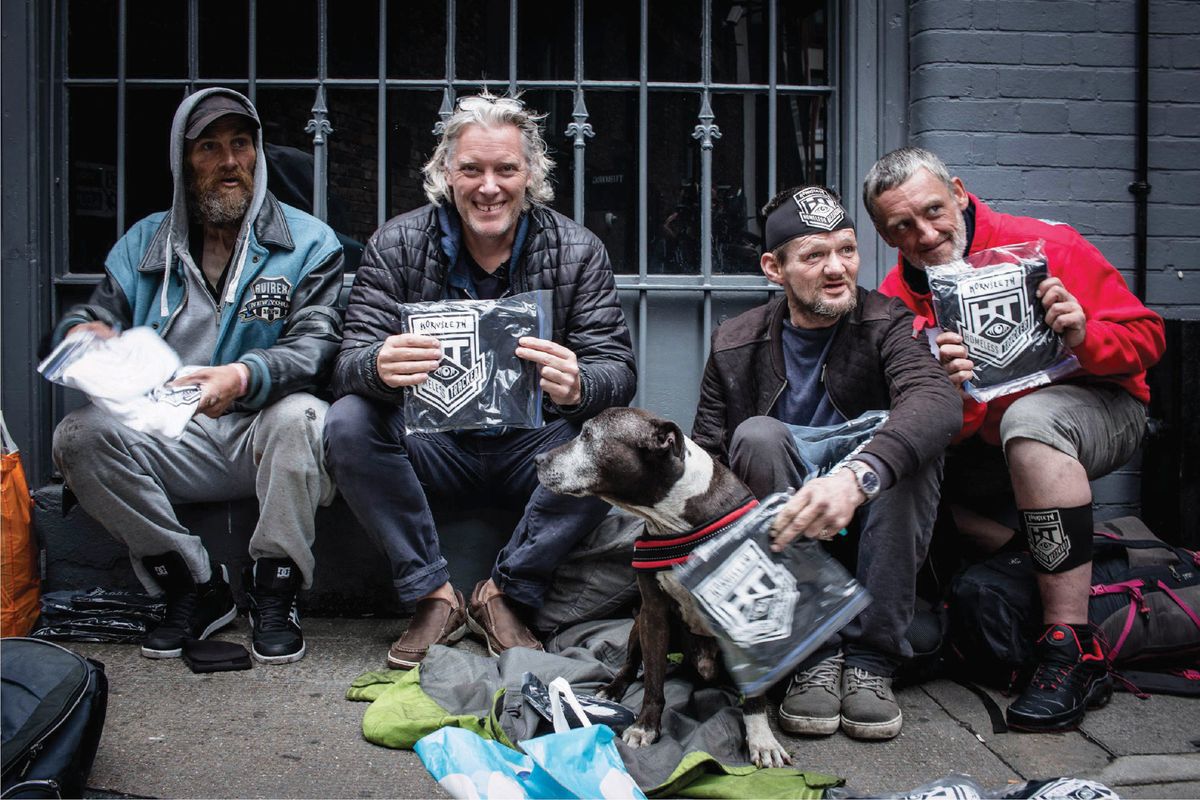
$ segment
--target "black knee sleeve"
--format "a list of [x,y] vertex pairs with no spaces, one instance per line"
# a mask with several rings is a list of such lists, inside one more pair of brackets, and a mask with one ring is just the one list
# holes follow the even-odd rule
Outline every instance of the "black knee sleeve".
[[1020,511],[1022,529],[1027,539],[1035,571],[1049,574],[1065,572],[1092,560],[1093,515],[1090,504],[1072,508],[1053,508]]

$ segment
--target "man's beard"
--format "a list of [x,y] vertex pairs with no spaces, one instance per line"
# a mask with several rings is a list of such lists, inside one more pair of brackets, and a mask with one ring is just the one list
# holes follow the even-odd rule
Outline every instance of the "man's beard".
[[813,315],[831,319],[839,319],[854,310],[857,304],[857,293],[853,292],[846,300],[838,302],[827,302],[823,300],[816,300],[806,306],[808,311]]
[[[249,207],[253,191],[253,177],[245,170],[239,167],[232,171],[213,176],[207,180],[201,181],[193,177],[190,189],[192,199],[191,208],[192,217],[198,222],[218,227],[230,227],[240,224]],[[220,185],[221,181],[229,177],[236,177],[240,183],[239,191],[227,191]]]
[[951,237],[952,252],[949,260],[941,263],[934,263],[924,260],[917,266],[924,268],[943,266],[958,262],[963,260],[967,246],[967,236],[965,220],[960,212],[959,217]]

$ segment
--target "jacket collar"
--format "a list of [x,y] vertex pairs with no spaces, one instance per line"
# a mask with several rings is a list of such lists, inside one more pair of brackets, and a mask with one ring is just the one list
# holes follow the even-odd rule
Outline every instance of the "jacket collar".
[[[462,225],[460,216],[452,205],[443,205],[435,208],[436,225],[440,232],[440,246],[452,269],[457,265],[459,252],[462,247]],[[541,230],[541,222],[534,219],[538,216],[531,211],[522,213],[517,224],[517,229],[509,259],[514,271],[519,263],[525,244],[530,234]]]
[[[296,248],[285,216],[278,200],[268,191],[262,207],[254,225],[255,239],[262,245],[290,251]],[[138,272],[155,272],[164,270],[165,265],[165,244],[171,221],[169,213],[157,228],[137,268]]]

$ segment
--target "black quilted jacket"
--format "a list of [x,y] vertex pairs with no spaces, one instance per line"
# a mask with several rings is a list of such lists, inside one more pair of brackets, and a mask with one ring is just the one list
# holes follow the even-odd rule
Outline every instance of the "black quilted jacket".
[[[585,419],[608,407],[628,404],[636,390],[635,359],[607,254],[600,240],[585,228],[548,208],[535,206],[528,212],[529,225],[523,247],[509,275],[513,293],[547,289],[553,292],[553,340],[575,352],[581,371],[582,399],[577,406],[562,408],[551,406],[549,411],[574,420]],[[403,403],[403,391],[386,386],[376,372],[376,357],[385,337],[401,331],[397,304],[442,299],[452,263],[445,249],[457,250],[458,241],[443,241],[456,236],[440,228],[436,206],[428,205],[389,220],[369,239],[349,297],[342,344],[335,363],[331,387],[335,397],[357,394],[397,404]]]
[[[925,336],[913,339],[912,314],[900,301],[859,287],[857,307],[841,323],[830,346],[823,377],[826,390],[838,411],[849,420],[869,410],[890,410],[889,419],[863,451],[872,454],[889,467],[893,481],[914,473],[918,466],[941,453],[962,424],[960,395],[930,352]],[[782,294],[770,302],[746,312],[720,325],[713,333],[710,357],[706,365],[692,439],[727,464],[730,438],[739,424],[752,416],[767,415],[786,385],[781,325],[788,307]]]

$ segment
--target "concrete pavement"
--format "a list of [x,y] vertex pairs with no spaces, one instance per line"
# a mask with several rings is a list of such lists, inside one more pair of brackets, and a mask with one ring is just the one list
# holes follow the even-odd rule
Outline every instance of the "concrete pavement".
[[[414,798],[445,796],[412,752],[391,750],[368,743],[360,733],[365,704],[344,700],[345,688],[362,672],[381,667],[388,644],[404,629],[405,619],[305,619],[308,654],[297,664],[196,676],[180,660],[152,661],[141,657],[137,646],[72,643],[71,647],[106,664],[111,687],[107,724],[88,786],[92,797],[381,797]],[[1125,797],[1200,798],[1200,700],[1155,696],[1145,701],[1120,692],[1106,709],[1090,714],[1081,731],[1055,735],[992,734],[984,707],[970,692],[949,681],[936,681],[899,693],[907,724],[900,738],[884,743],[855,742],[840,734],[819,740],[782,737],[800,767],[844,776],[848,788],[864,796],[908,789],[955,772],[967,775],[984,787],[1000,787],[1011,781],[1077,774],[1101,780]],[[248,624],[244,618],[218,636],[250,646]],[[458,646],[480,649],[468,639]]]

